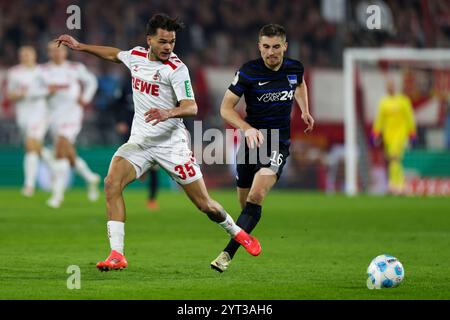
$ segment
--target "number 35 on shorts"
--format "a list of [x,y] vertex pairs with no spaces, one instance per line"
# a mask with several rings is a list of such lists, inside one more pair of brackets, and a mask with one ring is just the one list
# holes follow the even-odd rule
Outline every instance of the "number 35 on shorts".
[[178,165],[174,167],[174,169],[178,174],[180,179],[185,180],[188,178],[186,177],[193,177],[197,174],[196,173],[195,169],[191,162],[189,162],[182,165]]

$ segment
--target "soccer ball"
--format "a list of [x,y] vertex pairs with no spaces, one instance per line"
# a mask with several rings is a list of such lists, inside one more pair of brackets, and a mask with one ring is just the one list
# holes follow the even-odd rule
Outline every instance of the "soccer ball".
[[367,288],[372,289],[393,288],[400,285],[404,278],[404,270],[403,266],[399,260],[391,255],[384,254],[378,256],[371,261],[367,270],[368,277],[367,282]]

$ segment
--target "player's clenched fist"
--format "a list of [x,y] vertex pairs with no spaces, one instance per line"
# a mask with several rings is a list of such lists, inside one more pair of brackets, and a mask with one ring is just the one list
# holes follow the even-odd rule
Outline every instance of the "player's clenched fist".
[[60,36],[55,40],[58,44],[59,47],[62,44],[74,50],[80,50],[80,44],[76,39],[69,35],[68,35],[65,34]]
[[249,129],[245,130],[245,135],[248,147],[249,146],[252,150],[256,145],[256,147],[260,147],[263,143],[264,141],[264,137],[261,131],[254,128]]
[[146,123],[150,122],[153,126],[170,118],[170,112],[167,110],[155,108],[151,108],[144,114]]

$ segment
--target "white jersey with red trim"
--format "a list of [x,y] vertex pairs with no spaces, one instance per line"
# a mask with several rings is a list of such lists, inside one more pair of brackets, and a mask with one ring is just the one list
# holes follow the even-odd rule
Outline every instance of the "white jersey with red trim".
[[84,103],[89,103],[92,99],[97,89],[97,80],[94,74],[89,71],[82,63],[66,61],[61,64],[56,64],[50,61],[42,66],[45,82],[48,85],[56,86],[59,90],[48,98],[48,102],[50,109],[80,107],[78,102],[80,97]]
[[46,104],[45,99],[48,92],[43,78],[42,69],[37,65],[30,68],[22,65],[18,65],[9,69],[7,75],[7,93],[23,93],[25,97],[15,102],[16,110],[16,115],[18,122],[22,122],[27,118],[33,117],[38,117],[41,119],[46,115]]
[[173,53],[168,60],[164,62],[158,61],[150,61],[148,57],[149,50],[142,47],[136,47],[128,51],[122,51],[118,53],[117,57],[130,69],[132,78],[133,101],[135,110],[130,139],[131,142],[144,143],[151,145],[168,145],[175,144],[180,141],[187,142],[186,129],[182,119],[180,118],[172,118],[165,121],[161,122],[154,126],[150,123],[146,123],[144,114],[151,108],[167,109],[171,109],[177,106],[179,101],[184,100],[194,100],[194,95],[187,66]]

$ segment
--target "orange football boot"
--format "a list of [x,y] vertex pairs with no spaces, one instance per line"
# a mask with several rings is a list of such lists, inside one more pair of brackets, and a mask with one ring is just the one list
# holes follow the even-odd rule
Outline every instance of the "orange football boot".
[[128,265],[127,261],[124,255],[114,250],[112,250],[109,256],[105,261],[101,261],[97,263],[96,267],[101,271],[121,270],[127,267]]
[[261,246],[258,240],[254,237],[250,235],[243,230],[241,230],[234,238],[234,240],[238,242],[240,244],[245,248],[247,252],[254,256],[258,256],[260,254],[261,250]]
[[157,201],[155,200],[148,200],[146,205],[148,209],[153,210],[159,210],[159,205]]

